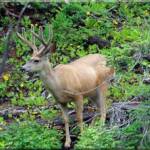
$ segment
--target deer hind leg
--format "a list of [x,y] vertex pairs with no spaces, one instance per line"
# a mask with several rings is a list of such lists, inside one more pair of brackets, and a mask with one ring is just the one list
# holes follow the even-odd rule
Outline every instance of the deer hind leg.
[[70,147],[71,141],[69,130],[69,118],[68,113],[67,104],[62,104],[64,105],[61,105],[62,112],[65,125],[65,132],[66,136],[65,147],[68,148]]
[[106,107],[105,103],[107,88],[107,83],[103,83],[100,87],[96,89],[96,96],[97,94],[96,103],[98,111],[99,112],[101,117],[100,118],[102,121],[102,123],[105,123],[106,117]]
[[82,133],[83,129],[83,96],[77,96],[76,99],[75,103],[76,105],[76,113],[78,124],[80,128],[80,132]]

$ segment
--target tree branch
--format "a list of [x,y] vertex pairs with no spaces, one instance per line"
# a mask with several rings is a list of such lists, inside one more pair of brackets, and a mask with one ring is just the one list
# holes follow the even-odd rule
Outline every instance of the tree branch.
[[1,64],[0,65],[0,76],[1,76],[4,70],[6,62],[8,58],[8,56],[10,49],[10,42],[12,35],[12,33],[16,30],[14,29],[18,30],[18,27],[21,20],[22,16],[26,9],[28,5],[28,3],[26,3],[26,4],[22,9],[18,17],[18,22],[17,20],[16,24],[10,24],[8,31],[6,35],[6,39],[4,47],[5,50],[4,51]]

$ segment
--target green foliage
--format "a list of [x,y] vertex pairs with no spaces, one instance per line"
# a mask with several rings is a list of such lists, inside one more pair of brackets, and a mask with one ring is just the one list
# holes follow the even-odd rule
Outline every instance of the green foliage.
[[[6,37],[4,37],[0,39],[0,54],[2,54],[4,52],[5,48],[4,42],[6,39]],[[0,60],[1,62],[1,57]],[[1,30],[0,29],[0,31],[1,31]]]
[[116,127],[110,128],[110,129],[100,125],[99,122],[94,125],[87,128],[85,130],[80,137],[79,140],[75,146],[76,149],[133,149],[148,149],[150,144],[149,137],[150,130],[149,127],[150,124],[149,119],[150,111],[149,106],[147,107],[150,103],[149,102],[145,102],[147,103],[144,103],[136,109],[135,110],[131,112],[131,116],[130,119],[132,120],[131,124],[121,128]]
[[[140,80],[142,80],[140,76],[133,73],[131,73],[127,72],[129,73],[124,73],[124,75],[120,74],[122,75],[117,75],[116,79],[117,77],[119,81],[119,83],[117,83],[112,86],[111,87],[108,95],[112,97],[110,98],[115,100],[113,101],[129,101],[127,100],[133,97],[139,96],[143,96],[147,99],[150,95],[150,90],[149,85],[147,85],[143,84],[142,81]],[[139,82],[137,81],[141,81],[141,82]]]
[[31,23],[31,21],[28,16],[24,16],[21,21],[21,24],[25,27],[30,27]]
[[66,5],[64,6],[62,11],[65,15],[66,14],[67,17],[71,19],[69,20],[72,20],[73,24],[77,24],[81,21],[83,20],[81,19],[84,19],[86,15],[85,11],[86,12],[87,11],[83,8],[85,7],[82,7],[80,3],[72,3],[68,5]]
[[20,96],[19,100],[18,97],[16,97],[12,98],[11,102],[13,105],[24,106],[32,106],[30,107],[35,106],[41,106],[46,104],[46,102],[44,98],[45,97],[40,96],[36,97],[30,97],[26,98],[21,95]]
[[2,18],[1,23],[5,26],[7,26],[10,22],[10,18],[7,16],[6,16]]
[[72,26],[72,22],[69,18],[68,19],[66,15],[62,13],[58,13],[56,16],[55,20],[53,20],[53,26],[55,31],[56,29],[57,33],[56,35],[55,33],[55,37],[58,42],[62,41],[60,42],[62,42],[66,40],[66,36],[63,36],[68,34],[68,29],[70,33],[71,32],[70,30]]
[[118,136],[121,136],[121,142],[119,146],[122,147],[126,147],[128,149],[148,149],[149,147],[150,142],[149,138],[150,132],[149,126],[150,124],[149,119],[150,111],[149,106],[150,102],[146,102],[141,105],[141,106],[136,109],[131,113],[131,117],[133,121],[133,123],[132,123],[128,126],[120,129],[120,134],[119,132]]
[[80,137],[78,142],[75,146],[75,149],[113,149],[115,148],[117,143],[118,143],[118,141],[114,139],[114,134],[115,130],[109,130],[103,126],[98,123],[94,126],[88,127],[88,128],[84,130],[84,131]]
[[4,94],[6,91],[7,87],[6,83],[1,83],[0,86],[0,94],[2,97],[6,95]]
[[[3,117],[0,117],[0,125],[6,125],[6,123]],[[2,130],[1,126],[0,129],[1,130]]]
[[53,120],[57,115],[58,117],[58,111],[52,108],[48,110],[45,110],[41,111],[41,116],[44,120],[45,119],[49,121]]
[[135,28],[133,29],[132,29],[129,27],[124,27],[121,31],[117,31],[113,32],[114,37],[116,42],[122,43],[122,44],[128,41],[129,42],[140,40],[141,31],[140,30]]
[[13,149],[59,149],[61,148],[60,137],[60,133],[59,133],[54,129],[49,129],[38,124],[34,122],[22,122],[18,124],[13,124],[7,127],[7,129],[3,131],[0,131],[0,148]]

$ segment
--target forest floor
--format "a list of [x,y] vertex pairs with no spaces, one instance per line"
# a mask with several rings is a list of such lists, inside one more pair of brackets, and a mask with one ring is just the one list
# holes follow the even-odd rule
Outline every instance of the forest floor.
[[[70,4],[58,3],[30,3],[26,9],[19,25],[18,30],[20,33],[24,27],[25,29],[25,36],[31,40],[30,27],[32,23],[37,31],[39,26],[43,26],[45,35],[47,36],[48,23],[52,24],[54,32],[54,40],[56,52],[50,56],[51,63],[55,66],[58,64],[65,64],[91,53],[97,53],[105,55],[107,57],[109,66],[113,66],[116,70],[116,75],[115,80],[110,86],[107,96],[107,103],[108,109],[106,125],[123,127],[131,122],[129,111],[136,109],[141,104],[149,106],[150,88],[150,16],[150,8],[148,3],[74,3]],[[14,31],[9,42],[8,60],[6,60],[6,64],[2,75],[0,79],[0,130],[5,131],[12,124],[17,122],[20,123],[24,121],[35,121],[41,125],[47,127],[52,130],[55,129],[59,132],[64,131],[64,124],[60,116],[61,114],[59,107],[52,96],[48,94],[43,85],[36,74],[28,74],[21,71],[21,66],[28,60],[31,53],[30,49],[19,39],[18,39]],[[7,35],[10,25],[16,24],[20,12],[24,6],[24,3],[5,3],[0,9],[0,56],[3,56],[6,47]],[[68,104],[71,124],[70,126],[71,132],[71,136],[75,145],[79,139],[79,133],[75,117],[74,104],[70,104]],[[96,108],[85,99],[85,104],[83,116],[85,124],[90,124],[96,114]],[[0,148],[9,148],[9,146],[13,146],[17,148],[27,142],[21,140],[17,146],[6,142],[8,140],[0,137]],[[60,146],[64,141],[64,135],[57,138],[61,140]],[[55,145],[48,145],[49,147],[56,148]],[[82,144],[84,140],[88,143],[85,139],[81,139]],[[2,61],[3,57],[0,57],[0,61]],[[136,148],[137,144],[133,142]],[[143,130],[142,134],[146,132]],[[22,129],[19,130],[21,133]]]

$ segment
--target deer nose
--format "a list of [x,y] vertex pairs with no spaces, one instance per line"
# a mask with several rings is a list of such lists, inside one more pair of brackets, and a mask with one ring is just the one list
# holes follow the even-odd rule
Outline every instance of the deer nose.
[[23,72],[25,72],[25,68],[23,67],[22,66],[20,70]]
[[24,72],[26,71],[26,68],[24,64],[21,68],[21,71]]

